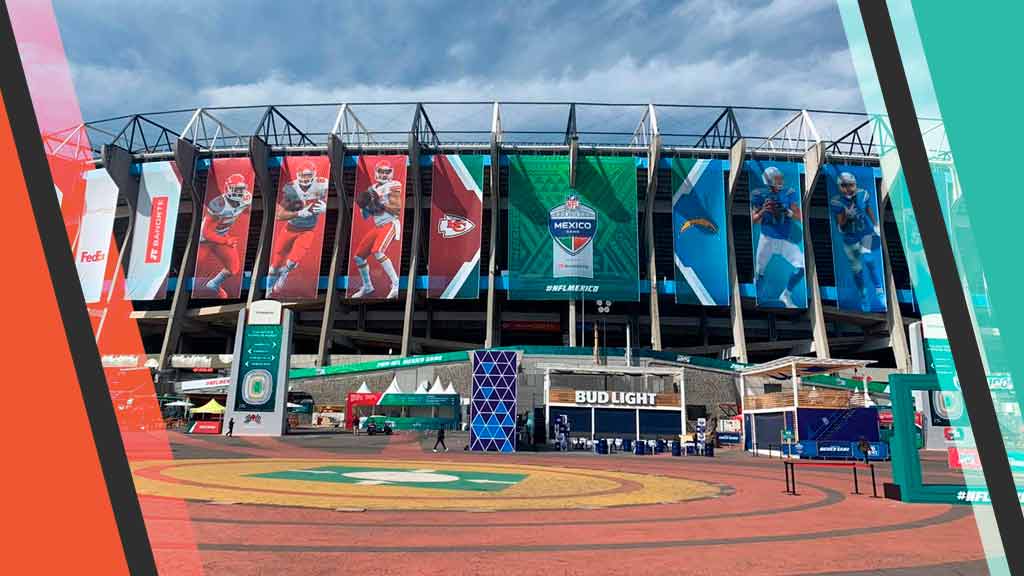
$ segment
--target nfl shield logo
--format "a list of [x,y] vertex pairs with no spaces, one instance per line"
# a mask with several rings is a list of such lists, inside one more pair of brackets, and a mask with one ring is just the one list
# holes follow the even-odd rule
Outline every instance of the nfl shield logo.
[[560,247],[570,255],[576,255],[588,246],[593,240],[596,235],[597,227],[597,215],[593,209],[581,203],[578,197],[574,194],[570,194],[565,203],[552,209],[549,214],[549,232]]

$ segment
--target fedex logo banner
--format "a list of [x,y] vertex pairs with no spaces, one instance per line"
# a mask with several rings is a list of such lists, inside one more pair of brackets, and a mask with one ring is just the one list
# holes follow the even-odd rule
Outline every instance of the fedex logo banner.
[[86,172],[85,208],[83,213],[75,253],[79,255],[76,261],[76,267],[86,303],[98,303],[102,297],[106,267],[106,255],[111,243],[118,192],[117,186],[105,169],[97,169]]
[[176,226],[180,198],[181,180],[173,161],[142,163],[138,199],[133,230],[130,258],[127,270],[125,289],[125,298],[131,300],[157,300],[166,297],[166,282],[170,267],[170,259]]

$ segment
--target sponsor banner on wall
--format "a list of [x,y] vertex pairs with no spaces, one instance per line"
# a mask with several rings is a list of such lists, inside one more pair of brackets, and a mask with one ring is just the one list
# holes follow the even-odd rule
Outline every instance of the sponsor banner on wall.
[[479,297],[480,259],[483,208],[482,203],[482,192],[485,156],[447,155],[434,155],[433,163],[429,253],[428,262],[428,297],[442,299],[475,299]]
[[255,174],[249,158],[220,158],[212,160],[207,179],[204,203],[204,212],[192,294],[193,298],[232,299],[239,298],[241,294],[243,270],[247,247]]
[[100,302],[104,289],[104,282],[112,237],[118,193],[118,188],[105,169],[96,169],[86,173],[85,205],[80,227],[78,240],[75,251],[77,270],[86,304]]
[[355,299],[398,299],[402,246],[402,231],[406,189],[407,156],[360,156],[358,160],[351,229],[347,297]]
[[746,162],[749,180],[753,248],[754,256],[754,277],[758,306],[766,308],[807,308],[807,288],[805,274],[804,237],[799,163],[750,160]]
[[154,300],[166,298],[167,278],[170,269],[181,187],[181,178],[174,163],[169,161],[142,164],[137,208],[134,225],[130,257],[126,280],[125,298],[129,300]]
[[282,162],[270,261],[267,279],[267,298],[311,299],[316,297],[318,286],[327,208],[330,162],[327,156],[295,156],[284,158]]
[[721,160],[676,158],[672,160],[674,265],[676,285],[676,303],[706,306],[729,306],[730,292],[728,276],[727,228],[725,202],[724,168]]
[[581,157],[578,162],[575,188],[570,188],[568,156],[512,156],[510,160],[509,241],[509,298],[527,300],[573,300],[581,298],[620,301],[639,301],[638,269],[637,180],[635,159],[626,157]]
[[838,305],[841,310],[872,312],[884,312],[887,308],[883,271],[883,262],[877,194],[873,166],[844,166],[825,165],[822,172],[827,184],[831,236]]

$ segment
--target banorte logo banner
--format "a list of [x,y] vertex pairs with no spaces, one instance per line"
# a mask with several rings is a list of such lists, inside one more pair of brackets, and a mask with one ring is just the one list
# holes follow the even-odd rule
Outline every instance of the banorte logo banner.
[[355,188],[349,253],[347,297],[353,299],[398,299],[402,247],[402,230],[406,191],[407,156],[360,156],[358,160]]
[[578,164],[575,189],[570,187],[568,156],[513,156],[510,160],[509,263],[510,272],[509,297],[513,299],[538,300],[573,300],[578,298],[635,301],[639,299],[639,277],[636,162],[632,157],[581,157]]
[[753,249],[755,257],[754,278],[758,306],[765,308],[807,308],[804,244],[804,216],[802,212],[800,165],[792,162],[751,161],[746,162],[749,180]]
[[727,227],[725,204],[724,164],[719,160],[677,158],[672,160],[674,265],[677,303],[707,306],[728,306],[730,299],[728,272]]
[[887,308],[883,271],[883,262],[878,204],[874,172],[874,168],[869,166],[825,165],[821,176],[826,179],[832,247],[838,306],[842,310],[865,312],[884,312]]
[[440,299],[475,299],[479,297],[480,260],[483,208],[482,195],[485,156],[436,155],[433,159],[429,255],[428,262],[428,297]]
[[204,213],[198,249],[192,298],[227,299],[239,298],[241,294],[243,270],[247,248],[255,174],[249,158],[219,158],[212,161],[207,178],[204,202]]
[[328,196],[330,162],[327,156],[300,156],[296,157],[285,157],[282,163],[270,262],[267,280],[267,298],[311,299],[316,297],[321,263]]
[[125,298],[131,300],[156,300],[166,298],[167,278],[171,266],[172,249],[176,227],[181,188],[181,177],[174,162],[167,161],[142,164],[138,201],[133,231],[130,258],[126,279]]
[[86,303],[95,303],[100,301],[104,292],[104,282],[111,244],[118,193],[118,188],[105,169],[96,169],[86,173],[85,209],[82,217],[78,240],[74,251],[77,271]]

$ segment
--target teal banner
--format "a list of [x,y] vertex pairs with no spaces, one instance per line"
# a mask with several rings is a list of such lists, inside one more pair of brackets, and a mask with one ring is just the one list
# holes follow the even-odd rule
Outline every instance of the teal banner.
[[275,408],[276,375],[281,358],[282,338],[282,325],[247,325],[244,330],[242,352],[239,361],[239,387],[235,397],[234,411],[247,412],[273,412]]

